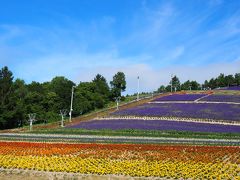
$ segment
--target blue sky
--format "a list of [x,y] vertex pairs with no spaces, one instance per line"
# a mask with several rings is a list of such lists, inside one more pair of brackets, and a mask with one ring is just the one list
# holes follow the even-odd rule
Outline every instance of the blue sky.
[[121,71],[125,73],[127,81],[127,93],[132,93],[136,91],[137,83],[137,76],[140,76],[140,91],[151,91],[157,89],[161,84],[168,85],[171,74],[176,74],[182,82],[188,80],[197,80],[201,82],[212,77],[216,77],[219,73],[234,74],[240,71],[240,1],[236,0],[163,0],[41,0],[6,0],[1,2],[0,11],[0,67],[8,66],[16,78],[24,79],[28,84],[32,81],[50,81],[53,77],[62,75],[76,82],[92,80],[97,73],[103,74],[109,82],[117,71]]

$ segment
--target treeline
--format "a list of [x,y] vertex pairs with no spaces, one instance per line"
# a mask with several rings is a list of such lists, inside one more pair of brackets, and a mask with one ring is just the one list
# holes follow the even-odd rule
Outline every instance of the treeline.
[[180,80],[179,79],[176,75],[172,77],[169,83],[169,85],[165,86],[163,85],[158,88],[157,92],[167,92],[185,90],[205,90],[219,88],[224,87],[235,86],[239,86],[240,84],[240,73],[236,73],[235,75],[229,75],[225,76],[222,72],[217,78],[212,78],[209,80],[205,80],[203,84],[201,84],[196,81],[191,81],[189,80],[181,84]]
[[70,112],[70,108],[72,89],[74,92],[72,116],[78,116],[96,109],[105,107],[109,102],[114,101],[116,98],[121,97],[121,93],[126,90],[126,84],[125,75],[123,72],[119,72],[114,75],[109,87],[109,85],[105,78],[98,73],[91,82],[80,82],[78,85],[63,76],[54,77],[50,82],[39,83],[34,81],[27,85],[24,80],[18,79],[14,80],[13,74],[7,67],[3,67],[0,71],[0,104],[1,102],[0,111],[0,129],[3,129],[19,127],[28,124],[28,114],[35,113],[38,123],[46,123],[59,120],[60,118],[59,111],[66,108]]

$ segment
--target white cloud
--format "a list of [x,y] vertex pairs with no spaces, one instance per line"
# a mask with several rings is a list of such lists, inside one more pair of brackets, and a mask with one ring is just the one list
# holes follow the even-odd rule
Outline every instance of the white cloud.
[[[193,65],[176,65],[172,64],[164,67],[156,67],[146,62],[149,60],[153,60],[154,57],[143,55],[128,57],[125,58],[120,56],[117,50],[113,49],[111,51],[99,53],[89,53],[55,54],[35,59],[31,63],[30,61],[20,62],[15,64],[14,75],[19,78],[22,78],[29,83],[32,81],[41,81],[39,82],[50,81],[55,76],[64,76],[77,83],[81,81],[91,81],[97,73],[102,74],[108,81],[111,81],[114,74],[120,71],[125,72],[127,83],[127,89],[126,93],[132,93],[136,92],[137,84],[137,76],[140,76],[140,91],[152,91],[157,89],[161,85],[167,85],[169,82],[171,73],[179,77],[181,82],[188,80],[196,80],[201,83],[213,77],[217,77],[220,73],[229,74],[233,74],[239,72],[240,62],[239,58],[232,62],[226,62],[195,66]],[[176,58],[180,56],[184,53],[184,46],[178,46],[174,51],[171,58]]]
[[104,66],[100,66],[93,68],[82,68],[77,77],[78,81],[88,81],[92,80],[97,73],[99,73],[106,77],[108,81],[112,80],[113,75],[117,72],[121,71],[125,73],[127,82],[127,90],[125,94],[129,93],[132,94],[137,91],[137,76],[141,77],[140,78],[140,91],[148,92],[153,91],[160,87],[160,85],[168,85],[170,78],[171,74],[177,75],[182,83],[188,80],[195,80],[202,84],[204,80],[208,80],[213,77],[217,77],[220,73],[229,74],[234,74],[240,72],[239,68],[240,66],[240,60],[237,60],[232,63],[220,63],[212,64],[204,66],[171,66],[163,68],[156,69],[146,64],[134,64],[129,66],[111,67]]
[[119,69],[123,70],[127,69],[138,62],[145,61],[150,58],[150,56],[142,55],[124,58],[119,56],[117,51],[114,49],[107,52],[97,53],[88,53],[56,54],[50,55],[43,57],[37,58],[32,61],[28,60],[23,62],[19,62],[15,64],[15,71],[17,72],[16,76],[20,78],[24,78],[28,82],[34,81],[38,81],[42,82],[51,80],[55,76],[63,75],[77,82],[82,81],[90,81],[96,74],[101,72],[109,74],[108,71],[111,70],[115,70],[115,72],[111,71],[113,75]]

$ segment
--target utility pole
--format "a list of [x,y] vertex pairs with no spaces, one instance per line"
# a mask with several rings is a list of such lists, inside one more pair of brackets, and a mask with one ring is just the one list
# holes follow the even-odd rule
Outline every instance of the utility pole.
[[137,77],[138,81],[137,94],[137,101],[139,101],[139,76]]
[[72,113],[73,109],[72,108],[73,102],[73,98],[74,90],[75,86],[72,86],[72,91],[71,98],[71,102],[69,114],[69,122],[71,122],[72,117]]
[[171,73],[171,94],[173,90],[173,81],[172,83],[173,79],[173,75]]

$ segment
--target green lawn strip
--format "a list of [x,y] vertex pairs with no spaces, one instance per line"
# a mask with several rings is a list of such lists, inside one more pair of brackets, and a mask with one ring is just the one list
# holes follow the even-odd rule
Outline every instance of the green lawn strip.
[[234,90],[214,90],[214,94],[223,95],[240,95],[240,91]]
[[150,144],[169,145],[190,145],[209,146],[239,146],[239,142],[229,142],[227,141],[223,142],[219,142],[211,141],[207,142],[199,141],[195,141],[194,139],[188,140],[184,142],[170,139],[166,141],[153,141],[144,139],[136,141],[137,140],[131,139],[106,139],[102,140],[96,139],[77,139],[79,138],[74,139],[56,138],[47,138],[47,139],[43,137],[35,138],[34,137],[30,138],[19,137],[15,136],[16,137],[0,137],[0,141],[22,142],[29,142],[48,143],[83,143],[83,144],[87,143],[87,144],[91,143],[110,144]]
[[68,134],[75,135],[73,134],[80,135],[90,135],[111,136],[130,136],[151,137],[164,137],[185,138],[195,138],[214,139],[240,139],[240,133],[212,133],[200,132],[180,131],[167,131],[147,130],[136,130],[132,129],[116,130],[105,129],[101,130],[97,130],[77,129],[69,129],[60,128],[56,129],[40,129],[29,132],[28,133],[49,134]]

